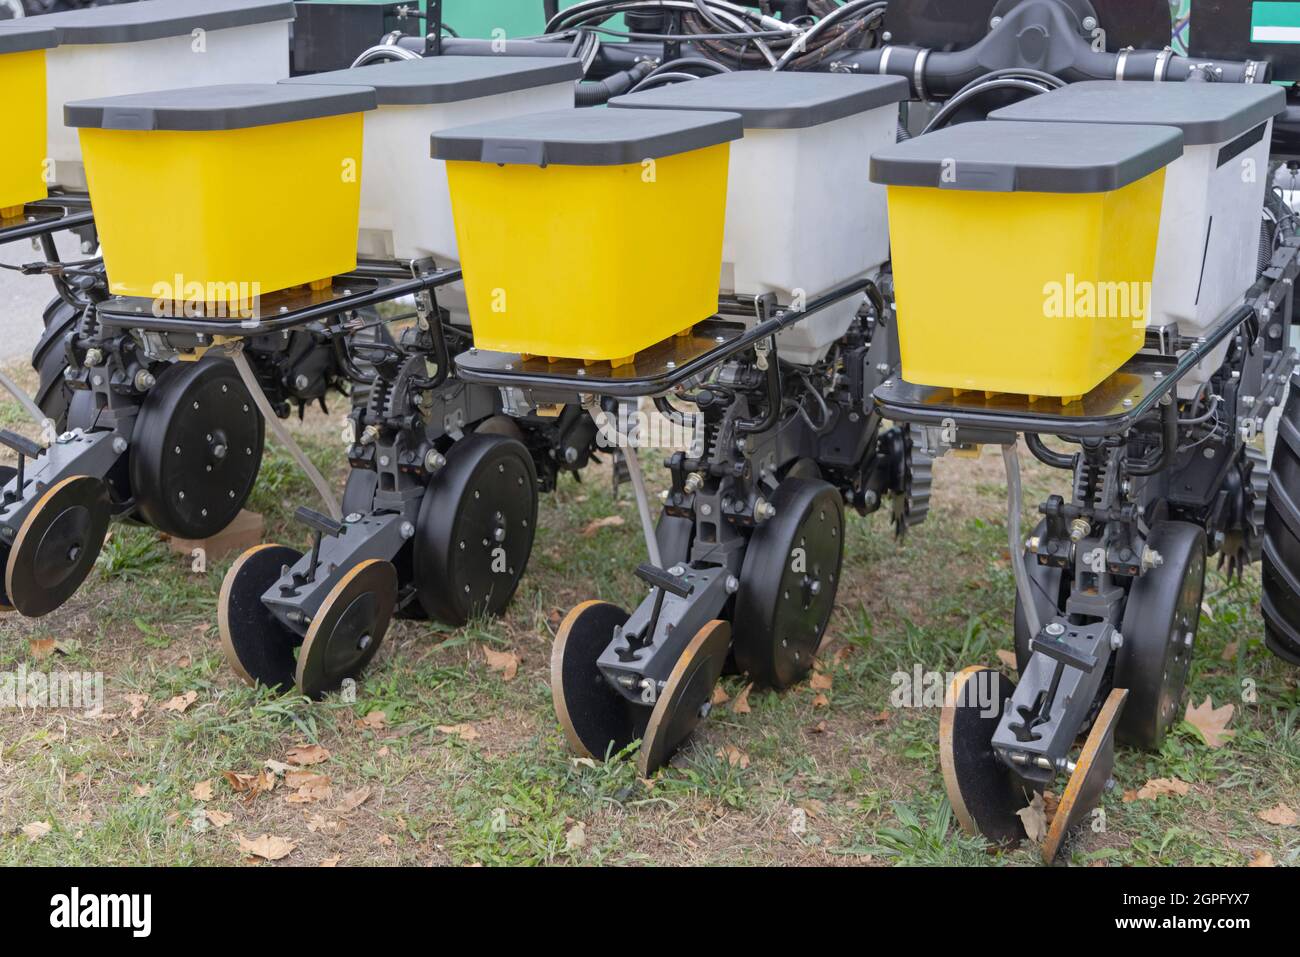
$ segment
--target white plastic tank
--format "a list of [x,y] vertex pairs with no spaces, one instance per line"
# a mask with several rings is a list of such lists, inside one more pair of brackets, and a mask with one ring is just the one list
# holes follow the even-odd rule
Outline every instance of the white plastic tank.
[[[1168,167],[1156,262],[1147,309],[1148,326],[1176,326],[1180,337],[1200,337],[1239,304],[1256,279],[1264,195],[1268,182],[1273,118],[1285,108],[1286,98],[1281,86],[1200,82],[1175,83],[1095,81],[1074,84],[996,111],[989,118],[996,120],[1060,122],[1090,122],[1172,126],[1183,130],[1184,155]],[[1225,341],[1179,383],[1179,396],[1190,399],[1221,366],[1229,344]]]
[[[854,279],[876,276],[890,256],[885,188],[868,181],[868,161],[872,152],[896,141],[899,103],[909,98],[909,85],[904,78],[842,74],[751,72],[729,73],[614,98],[610,105],[616,108],[689,109],[740,113],[746,134],[732,148],[721,292],[747,295],[773,292],[783,306],[804,304]],[[778,338],[779,353],[788,361],[806,365],[820,361],[847,329],[862,299],[852,297],[785,330]],[[689,228],[689,215],[683,215],[682,228]]]
[[441,130],[521,115],[573,108],[575,83],[582,75],[580,60],[498,56],[445,56],[392,62],[294,78],[282,82],[318,85],[370,86],[376,90],[379,109],[367,114],[362,169],[360,254],[364,257],[409,260],[431,258],[440,266],[455,266],[459,260],[444,161],[431,159],[431,136]]
[[86,186],[77,131],[64,126],[63,107],[67,102],[99,97],[231,83],[274,83],[289,75],[289,26],[295,15],[293,3],[282,0],[140,0],[134,2],[45,15],[26,19],[25,23],[47,25],[59,32],[59,45],[47,53],[47,95],[50,174],[51,184],[79,191]]

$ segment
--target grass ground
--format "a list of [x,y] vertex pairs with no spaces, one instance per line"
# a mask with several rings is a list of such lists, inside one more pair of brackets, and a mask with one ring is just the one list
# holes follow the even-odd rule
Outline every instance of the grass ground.
[[[633,764],[573,761],[552,712],[547,669],[554,627],[570,605],[594,596],[630,605],[642,591],[631,575],[642,551],[629,491],[614,497],[608,472],[598,469],[543,500],[538,545],[517,600],[507,617],[454,631],[414,621],[397,624],[351,702],[335,697],[318,704],[247,688],[229,671],[218,648],[215,601],[229,556],[198,574],[146,528],[118,524],[93,576],[69,605],[44,619],[0,618],[0,671],[102,671],[107,686],[104,714],[0,708],[0,864],[232,864],[269,855],[286,864],[855,864],[1036,865],[1032,846],[1000,852],[959,833],[947,804],[938,768],[936,708],[891,708],[892,675],[915,668],[948,672],[976,662],[997,667],[1010,642],[1013,581],[1006,550],[1001,459],[940,461],[931,518],[899,547],[885,515],[850,519],[846,570],[818,681],[777,696],[724,679],[728,696],[673,764],[650,781],[637,780]],[[1300,864],[1300,826],[1270,823],[1258,815],[1280,805],[1300,810],[1300,676],[1262,648],[1257,568],[1236,584],[1210,573],[1190,696],[1236,706],[1227,743],[1212,749],[1189,723],[1179,725],[1159,754],[1120,753],[1116,789],[1104,798],[1104,829],[1083,831],[1061,857],[1074,864],[1240,865],[1248,862]],[[251,507],[266,515],[269,539],[303,547],[308,536],[288,518],[312,493],[285,454],[271,447]],[[300,431],[314,460],[341,480],[337,422],[317,412]],[[1130,801],[1124,795],[1159,777],[1186,783],[1186,793]],[[1057,477],[1036,466],[1027,469],[1027,503],[1060,489]],[[0,401],[0,427],[23,427],[17,406]],[[509,677],[497,652],[518,657],[518,672]],[[285,772],[293,757],[316,764]]]

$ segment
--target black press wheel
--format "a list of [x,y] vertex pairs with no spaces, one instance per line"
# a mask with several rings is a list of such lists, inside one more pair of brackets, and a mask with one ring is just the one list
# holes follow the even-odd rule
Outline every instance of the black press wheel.
[[248,499],[259,471],[263,451],[264,423],[232,362],[214,356],[195,363],[179,362],[163,371],[142,405],[134,429],[130,464],[131,485],[140,517],[161,531],[181,538],[202,539],[220,532],[234,520]]
[[1182,717],[1181,707],[1199,621],[1206,566],[1205,532],[1198,526],[1182,522],[1166,521],[1153,524],[1147,545],[1161,556],[1162,562],[1139,577],[1131,587],[1122,622],[1123,645],[1117,653],[1114,680],[1115,687],[1129,690],[1128,701],[1118,722],[1116,734],[1122,743],[1149,750],[1158,750],[1170,727]]
[[760,685],[782,690],[798,682],[810,671],[834,606],[842,562],[844,514],[841,496],[834,487],[820,480],[792,477],[782,482],[772,499],[777,514],[755,531],[747,546],[735,607],[734,625],[736,665]]
[[431,481],[421,505],[414,545],[414,574],[420,602],[429,617],[453,626],[463,625],[476,615],[499,615],[512,600],[531,554],[537,516],[538,488],[534,462],[526,447],[515,439],[493,434],[475,434],[458,441],[447,454],[447,463]]

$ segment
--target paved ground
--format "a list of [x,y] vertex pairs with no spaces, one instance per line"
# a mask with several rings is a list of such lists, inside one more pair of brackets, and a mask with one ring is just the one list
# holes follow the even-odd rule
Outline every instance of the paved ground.
[[[28,357],[41,332],[41,318],[44,307],[54,295],[50,280],[44,277],[19,275],[9,270],[0,269],[0,365],[6,365]],[[0,246],[0,263],[15,264],[37,261],[42,258],[27,241]],[[67,260],[80,256],[76,237],[65,235],[59,238],[60,255]]]

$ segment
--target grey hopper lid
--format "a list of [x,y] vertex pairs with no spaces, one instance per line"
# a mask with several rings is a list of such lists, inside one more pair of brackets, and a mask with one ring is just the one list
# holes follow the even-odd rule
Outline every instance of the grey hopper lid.
[[1069,85],[993,112],[989,118],[997,120],[1171,125],[1182,130],[1186,146],[1226,143],[1254,129],[1286,108],[1286,95],[1283,88],[1271,85],[1203,82],[1138,82],[1092,81]]
[[797,129],[815,126],[907,100],[910,95],[909,82],[903,77],[825,73],[776,73],[765,71],[743,71],[724,74],[617,97],[609,105],[620,108],[705,110],[739,113],[746,129]]
[[1092,193],[1118,190],[1170,164],[1182,155],[1182,134],[1173,127],[1056,123],[995,122],[983,121],[950,127],[878,150],[871,158],[870,177],[873,182],[896,186],[922,186],[958,190],[996,192]]
[[68,103],[64,108],[65,124],[70,127],[124,130],[191,131],[232,130],[362,112],[376,108],[375,93],[370,87],[308,86],[287,86],[275,84],[244,84],[215,86],[134,94]]
[[375,88],[379,105],[419,105],[444,104],[578,80],[582,75],[581,61],[574,59],[555,59],[531,57],[485,56],[442,56],[392,62],[298,77],[281,81],[287,84],[369,86]]
[[47,49],[56,46],[58,42],[58,33],[49,27],[30,26],[30,20],[0,22],[0,55]]
[[593,166],[624,165],[681,154],[742,138],[744,128],[738,114],[694,111],[641,111],[588,108],[533,114],[441,131],[432,136],[433,158],[517,165],[560,165]]
[[131,2],[67,11],[30,18],[28,22],[57,29],[61,44],[82,45],[126,43],[189,35],[196,29],[213,30],[296,19],[294,3],[283,0],[138,0]]

